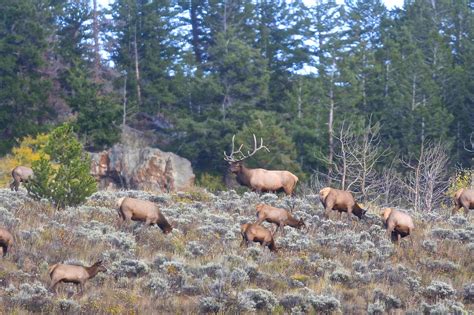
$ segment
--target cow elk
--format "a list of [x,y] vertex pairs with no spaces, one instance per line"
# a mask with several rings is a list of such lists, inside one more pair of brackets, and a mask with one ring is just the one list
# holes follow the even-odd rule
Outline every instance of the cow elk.
[[13,180],[10,185],[10,188],[13,192],[13,190],[18,191],[21,182],[25,183],[29,181],[33,176],[33,171],[31,168],[23,166],[16,166],[12,171],[12,176]]
[[319,193],[319,197],[322,204],[325,209],[326,216],[329,216],[329,212],[332,210],[338,211],[342,217],[342,212],[347,212],[349,221],[351,219],[350,215],[353,214],[360,219],[362,219],[367,211],[363,209],[358,205],[353,196],[351,192],[336,189],[328,187],[322,188]]
[[298,181],[298,177],[288,171],[276,170],[268,170],[260,168],[252,169],[245,166],[242,161],[252,156],[259,150],[264,149],[269,152],[269,149],[263,145],[263,140],[262,138],[258,147],[255,135],[253,135],[254,143],[254,148],[252,152],[248,151],[246,156],[241,150],[243,146],[242,144],[236,152],[235,149],[235,134],[232,139],[232,152],[228,155],[224,151],[224,160],[230,163],[230,171],[236,175],[237,182],[241,185],[249,187],[252,191],[261,192],[275,192],[282,190],[288,195],[292,195]]
[[301,219],[295,219],[287,210],[263,204],[259,204],[256,206],[257,214],[257,219],[256,224],[260,225],[264,221],[275,224],[277,225],[277,229],[275,232],[278,230],[284,231],[284,226],[290,226],[299,229],[306,227],[305,222]]
[[89,267],[81,266],[77,265],[61,264],[55,264],[48,269],[48,272],[51,279],[50,290],[56,293],[56,287],[60,282],[67,283],[73,283],[79,286],[78,288],[82,294],[84,289],[84,285],[87,280],[92,278],[96,276],[100,272],[106,272],[107,270],[102,264],[102,260],[96,261],[96,263]]
[[118,213],[125,223],[126,220],[139,221],[145,222],[146,225],[158,225],[165,235],[172,231],[172,227],[164,216],[158,208],[157,205],[152,202],[126,197],[122,197],[117,200]]
[[460,189],[455,193],[454,200],[455,207],[453,208],[452,212],[453,216],[460,208],[464,208],[464,212],[466,216],[467,215],[469,211],[469,209],[474,209],[474,189],[467,189],[464,188]]
[[5,229],[1,228],[0,229],[0,246],[2,249],[3,253],[3,257],[7,256],[8,248],[12,246],[13,242],[13,237],[11,233]]
[[[382,214],[384,226],[385,226],[387,230],[387,234],[391,236],[392,242],[398,242],[399,244],[400,239],[409,235],[413,232],[414,228],[414,224],[411,216],[401,211],[395,209],[389,208],[384,208]],[[412,244],[414,240],[411,238]]]
[[277,249],[274,240],[273,235],[270,231],[263,227],[257,224],[246,223],[246,224],[241,225],[241,231],[242,241],[240,245],[241,247],[244,245],[249,246],[250,242],[256,242],[260,243],[263,247],[268,246],[269,250],[277,253]]

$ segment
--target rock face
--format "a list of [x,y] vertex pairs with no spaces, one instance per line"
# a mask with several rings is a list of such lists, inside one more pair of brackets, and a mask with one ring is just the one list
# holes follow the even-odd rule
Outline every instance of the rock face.
[[191,165],[190,161],[175,154],[168,152],[164,152],[156,148],[146,147],[139,147],[120,144],[116,144],[111,149],[97,153],[90,153],[91,159],[91,174],[96,177],[99,183],[100,189],[112,190],[122,188],[164,192],[179,191],[183,191],[187,190],[193,186],[195,177]]

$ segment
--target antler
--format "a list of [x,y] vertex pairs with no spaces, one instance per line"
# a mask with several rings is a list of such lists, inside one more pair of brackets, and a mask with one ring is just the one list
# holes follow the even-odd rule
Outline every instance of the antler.
[[[257,142],[255,134],[253,134],[254,144],[254,148],[252,152],[248,151],[246,156],[241,150],[243,146],[243,144],[242,143],[237,151],[235,151],[235,135],[233,135],[232,140],[232,150],[231,152],[228,156],[224,150],[224,160],[232,163],[234,162],[238,162],[248,158],[252,156],[258,151],[264,148],[267,152],[271,152],[270,151],[267,147],[263,145],[263,138],[260,139],[260,144],[257,148]],[[233,156],[237,154],[241,155],[238,159]]]

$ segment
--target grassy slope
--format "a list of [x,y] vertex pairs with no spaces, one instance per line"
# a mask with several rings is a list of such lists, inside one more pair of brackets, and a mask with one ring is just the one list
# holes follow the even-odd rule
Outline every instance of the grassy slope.
[[[54,312],[111,314],[130,313],[188,313],[200,311],[228,313],[256,309],[277,313],[304,312],[308,313],[337,312],[346,314],[375,313],[379,310],[401,314],[410,311],[452,313],[458,310],[474,311],[474,221],[471,214],[467,220],[461,216],[417,215],[413,247],[404,239],[402,247],[395,247],[388,240],[378,218],[352,224],[335,214],[328,220],[324,219],[317,195],[311,195],[293,200],[269,194],[259,196],[251,192],[240,196],[231,191],[215,195],[204,193],[172,195],[156,195],[135,191],[111,193],[100,192],[91,197],[84,206],[56,212],[45,202],[34,202],[25,196],[25,192],[15,193],[0,189],[0,225],[13,231],[16,239],[15,249],[7,259],[0,260],[0,313]],[[255,205],[259,202],[285,207],[294,206],[294,214],[305,219],[309,228],[308,233],[286,227],[284,236],[277,235],[278,255],[256,246],[245,249],[240,247],[239,224],[255,220]],[[115,198],[126,195],[151,200],[161,205],[162,211],[176,228],[171,235],[166,236],[156,227],[142,229],[141,224],[133,223],[122,225],[114,207]],[[55,297],[46,290],[49,284],[48,265],[63,261],[90,264],[102,258],[109,271],[89,281],[84,296],[74,295],[75,285],[60,285],[60,293]]]

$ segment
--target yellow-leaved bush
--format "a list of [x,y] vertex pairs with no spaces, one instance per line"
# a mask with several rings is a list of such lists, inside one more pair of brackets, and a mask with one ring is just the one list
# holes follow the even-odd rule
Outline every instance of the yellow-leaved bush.
[[47,158],[49,157],[42,151],[48,139],[48,135],[43,133],[34,136],[27,136],[23,138],[20,142],[19,146],[13,148],[10,154],[0,158],[0,187],[6,187],[12,179],[11,176],[11,172],[13,168],[19,165],[31,167],[33,162],[39,160],[42,153]]
[[450,180],[450,185],[446,193],[447,196],[451,197],[455,196],[454,195],[459,189],[464,188],[473,188],[474,176],[474,170],[470,169],[462,169],[464,170],[459,170],[457,171],[455,176]]

